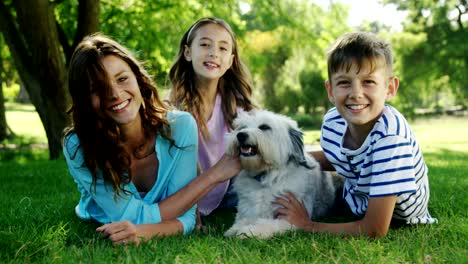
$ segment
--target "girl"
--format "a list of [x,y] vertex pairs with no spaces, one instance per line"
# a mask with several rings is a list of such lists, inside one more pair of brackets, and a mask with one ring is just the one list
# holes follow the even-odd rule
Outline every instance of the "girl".
[[73,103],[69,112],[73,121],[72,126],[68,128],[64,138],[64,153],[69,170],[75,181],[81,194],[81,199],[75,209],[76,213],[80,218],[104,223],[97,230],[116,244],[139,243],[141,239],[147,240],[155,236],[162,236],[180,233],[188,234],[195,225],[195,203],[218,183],[230,178],[239,171],[239,163],[236,158],[224,157],[214,168],[195,180],[197,156],[197,126],[192,116],[185,112],[172,110],[160,100],[153,82],[140,64],[127,49],[108,37],[97,34],[86,38],[79,44],[74,53],[69,67],[69,90]]
[[[174,64],[171,68],[169,77],[172,83],[172,89],[170,95],[170,101],[178,108],[191,113],[194,117],[199,128],[199,147],[198,151],[199,169],[201,173],[214,165],[224,154],[226,145],[224,135],[232,129],[232,122],[238,111],[250,111],[254,106],[251,100],[252,86],[250,82],[250,74],[239,58],[238,47],[234,33],[228,23],[218,18],[202,18],[193,24],[182,37],[179,48],[179,52]],[[201,215],[207,215],[220,205],[229,188],[229,180],[219,184],[202,199],[198,204]],[[236,198],[227,197],[224,201],[226,207],[234,207]]]

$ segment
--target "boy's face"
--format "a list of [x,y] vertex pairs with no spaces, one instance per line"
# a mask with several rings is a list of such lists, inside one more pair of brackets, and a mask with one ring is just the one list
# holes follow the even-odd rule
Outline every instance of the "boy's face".
[[383,60],[377,60],[372,73],[369,61],[365,61],[358,73],[358,65],[354,62],[348,72],[345,67],[332,74],[331,80],[327,80],[326,84],[329,100],[334,104],[341,115],[347,121],[349,129],[366,133],[370,132],[376,121],[380,116],[383,110],[385,103],[395,96],[397,91],[399,82],[396,77],[390,77],[387,69]]

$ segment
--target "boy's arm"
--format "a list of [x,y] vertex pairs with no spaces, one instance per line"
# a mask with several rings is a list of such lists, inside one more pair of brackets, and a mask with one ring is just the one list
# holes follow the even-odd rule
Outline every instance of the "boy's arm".
[[330,162],[329,162],[324,153],[322,150],[318,150],[320,151],[314,151],[308,152],[309,155],[316,159],[319,163],[323,171],[335,171],[335,169]]
[[285,219],[292,224],[305,231],[317,233],[324,232],[334,234],[338,234],[358,236],[363,235],[374,238],[380,238],[386,235],[388,231],[396,201],[396,195],[381,197],[369,198],[368,207],[366,214],[363,219],[354,222],[342,223],[324,223],[314,222],[309,219],[305,208],[292,194],[288,193],[285,197],[277,199],[276,202],[284,207],[279,209],[276,212],[279,219]]

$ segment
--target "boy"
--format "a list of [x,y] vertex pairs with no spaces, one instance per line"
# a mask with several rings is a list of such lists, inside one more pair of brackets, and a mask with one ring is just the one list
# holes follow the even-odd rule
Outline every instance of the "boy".
[[321,146],[324,152],[312,153],[321,163],[323,169],[332,168],[345,178],[343,197],[353,214],[362,217],[359,221],[344,223],[320,223],[311,221],[301,203],[291,193],[279,198],[274,202],[283,206],[276,211],[278,218],[287,220],[300,229],[307,231],[354,235],[363,235],[380,238],[387,233],[392,219],[403,220],[408,224],[425,223],[436,223],[437,219],[431,217],[427,208],[429,197],[428,171],[415,137],[406,120],[394,107],[384,104],[395,96],[399,85],[399,80],[393,74],[393,60],[390,46],[370,33],[357,32],[345,34],[333,44],[328,54],[328,79],[326,84],[329,100],[335,105],[324,117],[321,132]]

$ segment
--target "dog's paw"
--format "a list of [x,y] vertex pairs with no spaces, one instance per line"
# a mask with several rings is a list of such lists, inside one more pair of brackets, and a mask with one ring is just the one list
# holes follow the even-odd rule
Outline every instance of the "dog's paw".
[[224,234],[225,237],[232,237],[237,236],[237,229],[231,227],[231,228],[227,230]]

